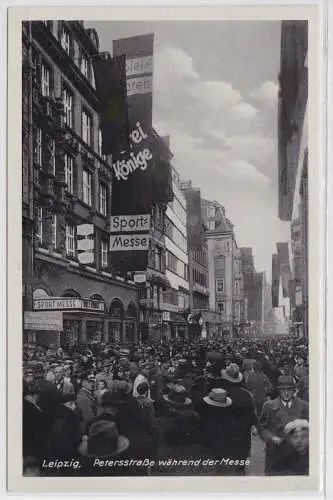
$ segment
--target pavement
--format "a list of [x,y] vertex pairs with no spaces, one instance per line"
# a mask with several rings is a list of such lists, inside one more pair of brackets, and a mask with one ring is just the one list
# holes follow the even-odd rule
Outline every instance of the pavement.
[[252,438],[251,452],[250,463],[249,467],[246,470],[246,476],[261,476],[265,475],[265,452],[264,448],[265,446],[261,439],[260,439],[258,435],[253,435]]

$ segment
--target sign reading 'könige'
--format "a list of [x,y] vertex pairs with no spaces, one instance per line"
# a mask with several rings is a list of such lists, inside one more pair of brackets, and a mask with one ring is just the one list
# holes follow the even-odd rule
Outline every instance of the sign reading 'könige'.
[[[129,174],[134,172],[139,169],[146,170],[148,166],[150,160],[152,160],[153,156],[149,148],[146,147],[139,151],[132,150],[126,158],[121,160],[117,160],[113,165],[113,169],[117,180],[120,181],[127,181]],[[140,122],[137,122],[136,127],[130,134],[130,138],[132,145],[136,147],[138,145],[147,139],[148,135],[144,132],[141,126]]]

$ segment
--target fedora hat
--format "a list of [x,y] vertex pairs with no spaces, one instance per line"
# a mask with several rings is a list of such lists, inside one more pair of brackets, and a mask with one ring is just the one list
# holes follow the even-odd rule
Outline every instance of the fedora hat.
[[166,402],[172,406],[180,408],[181,407],[185,407],[191,405],[192,401],[190,398],[186,397],[186,390],[184,386],[177,384],[175,384],[170,387],[170,392],[167,394],[163,394],[163,398]]
[[296,387],[296,383],[294,377],[289,375],[281,375],[278,379],[277,388],[280,389],[293,389]]
[[309,423],[307,420],[303,419],[296,419],[292,421],[291,421],[285,425],[284,430],[285,435],[288,435],[296,430],[310,429],[309,428]]
[[243,378],[243,376],[238,365],[235,363],[231,363],[226,369],[222,369],[221,374],[223,379],[235,384],[242,382]]
[[112,456],[120,454],[128,448],[130,443],[127,437],[119,435],[117,427],[115,423],[107,420],[101,420],[92,424],[89,429],[88,440],[88,454],[94,456]]
[[229,407],[232,403],[232,402],[231,398],[227,396],[227,392],[224,389],[220,388],[215,388],[210,391],[209,395],[204,397],[203,401],[209,405],[219,407]]

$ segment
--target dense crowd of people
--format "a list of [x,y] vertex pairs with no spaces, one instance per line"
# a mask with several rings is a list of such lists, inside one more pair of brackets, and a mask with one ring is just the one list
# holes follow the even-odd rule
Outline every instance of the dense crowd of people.
[[27,476],[189,475],[245,475],[251,460],[251,443],[255,435],[264,441],[266,452],[265,475],[307,475],[309,465],[309,416],[308,408],[309,390],[308,347],[306,339],[276,336],[257,339],[207,340],[190,340],[163,341],[146,345],[111,345],[97,344],[72,346],[67,349],[29,345],[24,345],[23,374],[23,472]]

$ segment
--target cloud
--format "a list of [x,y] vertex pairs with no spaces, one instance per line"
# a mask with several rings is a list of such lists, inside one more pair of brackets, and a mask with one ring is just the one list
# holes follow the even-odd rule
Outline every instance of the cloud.
[[240,92],[235,89],[228,83],[221,81],[204,81],[190,89],[192,96],[201,101],[201,106],[214,110],[222,109],[239,103],[242,99]]
[[264,163],[268,157],[274,153],[274,141],[272,137],[262,135],[258,133],[254,134],[238,134],[228,137],[224,137],[224,144],[236,153],[240,154],[241,156],[246,158],[250,161]]
[[[199,180],[209,172],[212,182],[245,185],[250,182],[259,189],[270,182],[264,167],[273,149],[273,140],[262,132],[261,112],[251,102],[247,102],[245,96],[229,82],[202,78],[194,64],[193,59],[183,50],[171,47],[164,47],[157,52],[154,73],[154,124],[159,133],[171,136],[171,149],[174,155],[174,163],[180,174],[200,184]],[[266,85],[263,89],[267,92]]]
[[268,81],[263,82],[257,87],[248,94],[256,101],[262,102],[270,104],[274,104],[277,99],[278,95],[278,85],[274,82]]
[[250,120],[255,117],[258,113],[258,110],[255,108],[250,104],[245,102],[241,102],[232,108],[233,113],[235,113],[237,118],[246,120]]
[[259,181],[260,183],[269,184],[269,179],[265,175],[258,171],[254,165],[247,161],[239,158],[235,158],[228,162],[228,166],[230,169],[230,173],[234,179],[238,177],[238,178],[246,181],[249,180]]

